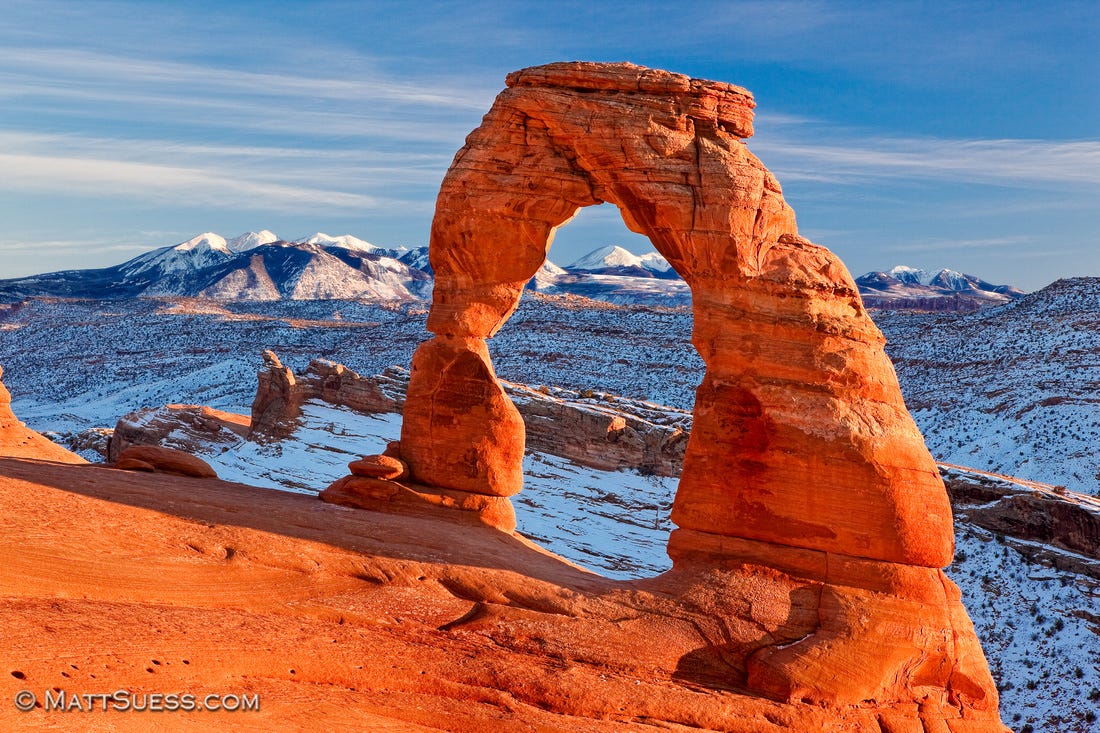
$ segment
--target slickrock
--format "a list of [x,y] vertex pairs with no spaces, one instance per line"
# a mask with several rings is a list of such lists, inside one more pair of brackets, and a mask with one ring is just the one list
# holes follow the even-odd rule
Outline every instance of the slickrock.
[[119,454],[114,467],[125,470],[149,471],[149,466],[156,471],[198,478],[217,478],[216,472],[206,461],[180,450],[158,446],[136,445],[127,448]]
[[[218,481],[0,458],[0,612],[4,619],[0,656],[9,666],[0,671],[0,730],[99,728],[123,731],[148,731],[152,717],[165,729],[203,731],[339,730],[590,733],[650,730],[739,733],[950,731],[954,733],[998,730],[959,698],[944,699],[939,680],[958,671],[927,662],[911,680],[923,702],[898,705],[885,693],[846,707],[771,699],[749,689],[745,680],[763,675],[745,662],[760,650],[780,649],[818,631],[820,607],[863,602],[777,570],[770,559],[696,572],[681,569],[647,580],[613,581],[579,570],[518,537],[483,526],[461,511],[382,513],[345,509],[304,496]],[[25,688],[42,698],[46,689],[77,695],[129,690],[134,694],[259,694],[259,710],[229,712],[19,712],[11,702]],[[890,616],[846,617],[862,635],[911,612],[912,598],[892,600]],[[926,588],[929,605],[941,594]],[[864,592],[894,598],[883,588]],[[864,659],[851,659],[854,674]]]
[[[774,177],[741,140],[752,134],[753,96],[738,87],[625,64],[561,63],[513,72],[479,127],[470,134],[442,182],[431,232],[430,259],[436,278],[428,327],[434,337],[420,345],[413,360],[399,448],[415,483],[506,497],[520,489],[524,424],[496,379],[486,344],[517,307],[523,288],[545,261],[555,231],[585,206],[614,202],[629,229],[645,235],[692,288],[695,344],[706,365],[672,517],[678,528],[668,543],[675,570],[700,578],[723,567],[722,585],[740,588],[750,599],[747,617],[736,602],[711,608],[729,631],[716,654],[728,667],[716,674],[729,685],[787,703],[821,705],[835,712],[870,701],[889,708],[879,720],[882,730],[1000,731],[997,693],[957,590],[940,570],[954,555],[951,512],[944,486],[905,405],[881,334],[868,317],[850,274],[832,253],[798,235],[795,217]],[[752,632],[746,624],[783,587],[798,589],[800,611],[775,605],[775,628],[802,629],[793,635]]]
[[[54,443],[40,434],[27,428],[14,414],[11,407],[12,396],[1,380],[0,382],[0,456],[9,456],[31,458],[69,463],[86,463],[85,459]],[[3,368],[0,366],[0,380],[3,375]]]

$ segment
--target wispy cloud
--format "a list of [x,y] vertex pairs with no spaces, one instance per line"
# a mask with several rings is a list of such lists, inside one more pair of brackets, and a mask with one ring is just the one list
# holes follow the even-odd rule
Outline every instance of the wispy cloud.
[[961,140],[926,138],[889,138],[883,137],[851,138],[837,144],[825,144],[773,137],[749,144],[775,170],[780,179],[822,180],[835,183],[854,182],[870,178],[900,178],[970,182],[1012,186],[1035,186],[1039,184],[1092,187],[1100,184],[1100,141],[1062,141],[1011,139],[989,140]]
[[0,166],[6,173],[0,180],[0,188],[23,193],[33,190],[54,194],[79,195],[98,197],[125,195],[138,200],[182,203],[219,208],[226,207],[258,209],[283,206],[307,206],[320,210],[343,210],[376,209],[394,203],[384,198],[329,188],[313,187],[222,175],[216,170],[102,159],[38,155],[0,154]]
[[0,178],[0,190],[98,197],[123,195],[137,200],[181,203],[221,208],[232,207],[258,210],[291,206],[329,212],[371,210],[397,207],[419,212],[423,200],[431,197],[450,158],[438,155],[415,155],[365,150],[335,150],[115,139],[0,131],[0,164],[6,175]]
[[209,65],[124,57],[86,50],[18,48],[5,50],[0,66],[5,71],[4,89],[9,93],[21,89],[17,75],[52,80],[53,85],[38,84],[37,90],[60,89],[77,80],[101,89],[116,87],[202,90],[209,94],[246,95],[352,102],[369,100],[373,103],[416,105],[475,111],[482,110],[493,95],[492,89],[472,87],[469,82],[458,83],[458,78],[442,83],[377,74],[367,77],[341,78],[254,72]]

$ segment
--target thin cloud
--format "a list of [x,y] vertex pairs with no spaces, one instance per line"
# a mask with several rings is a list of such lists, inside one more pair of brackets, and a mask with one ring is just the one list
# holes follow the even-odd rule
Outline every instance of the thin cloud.
[[210,170],[123,161],[36,155],[0,154],[0,167],[7,173],[0,181],[0,189],[24,192],[31,190],[98,197],[124,194],[138,199],[165,201],[214,207],[257,208],[288,206],[308,206],[327,211],[377,209],[394,204],[386,199],[346,191],[286,185],[279,183],[220,176]]
[[129,58],[82,50],[13,48],[5,51],[2,63],[7,75],[28,73],[39,79],[82,80],[100,88],[119,85],[129,88],[148,86],[165,89],[186,88],[221,94],[245,94],[276,97],[354,101],[368,99],[378,103],[394,103],[476,111],[484,109],[492,95],[487,89],[471,88],[467,85],[427,83],[423,80],[405,80],[378,75],[368,78],[333,78],[257,72],[177,62]]
[[931,242],[889,246],[882,248],[888,251],[895,252],[932,252],[943,251],[956,252],[964,250],[980,250],[994,248],[1001,250],[1005,248],[1013,248],[1023,244],[1036,242],[1033,237],[1019,236],[1012,236],[1008,237],[998,237],[950,240],[939,240]]
[[[0,131],[0,147],[8,158],[10,178],[1,185],[74,192],[87,192],[88,179],[118,186],[113,192],[129,191],[131,196],[159,198],[161,189],[186,189],[200,178],[219,191],[231,185],[255,193],[261,201],[320,201],[329,207],[364,206],[377,207],[382,200],[393,204],[393,195],[366,197],[370,191],[390,192],[400,186],[403,195],[431,196],[437,186],[450,158],[439,155],[412,156],[410,161],[402,154],[363,150],[316,150],[300,148],[181,143],[168,140],[141,141]],[[150,188],[129,186],[127,181],[149,181]]]
[[870,138],[849,140],[846,144],[828,145],[772,137],[752,145],[754,151],[766,158],[781,180],[821,176],[833,182],[853,182],[868,178],[902,178],[973,182],[1017,186],[1033,186],[1040,183],[1090,187],[1100,184],[1100,141],[1058,141],[1011,139],[989,140],[958,140],[926,138]]

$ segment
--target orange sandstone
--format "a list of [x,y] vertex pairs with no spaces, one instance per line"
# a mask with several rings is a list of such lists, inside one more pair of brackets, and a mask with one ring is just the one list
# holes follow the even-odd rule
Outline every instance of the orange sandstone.
[[[951,513],[941,480],[904,403],[880,333],[867,316],[850,275],[834,254],[801,238],[778,182],[742,142],[752,131],[753,97],[741,88],[628,65],[571,63],[514,72],[480,127],[470,135],[442,183],[432,228],[430,257],[436,278],[429,328],[436,336],[415,354],[402,435],[402,451],[416,481],[449,487],[461,473],[465,489],[503,495],[518,491],[519,433],[496,384],[484,344],[514,311],[524,286],[544,261],[555,230],[583,207],[608,202],[617,204],[628,227],[647,236],[692,287],[695,322],[693,340],[708,368],[696,399],[695,420],[673,518],[683,528],[892,562],[941,567],[952,559]],[[465,410],[444,382],[460,379],[464,393],[495,397],[476,413]],[[452,364],[469,363],[461,377],[451,375]]]
[[198,478],[216,478],[217,474],[207,462],[184,451],[160,446],[135,445],[127,448],[119,454],[115,467],[126,470],[148,471],[150,467],[156,471]]
[[[562,63],[513,72],[480,126],[470,134],[441,184],[431,235],[430,257],[436,278],[428,328],[434,335],[414,355],[399,449],[415,483],[504,497],[521,489],[523,423],[495,378],[486,343],[515,310],[525,285],[545,261],[556,230],[585,206],[614,202],[629,229],[645,235],[692,288],[694,315],[693,342],[706,364],[672,516],[678,527],[668,546],[677,571],[698,578],[726,569],[720,582],[747,594],[750,619],[773,618],[778,634],[751,632],[739,601],[710,608],[726,624],[728,637],[720,649],[700,656],[723,683],[777,700],[839,708],[875,701],[895,710],[879,720],[884,730],[1000,731],[997,693],[957,590],[940,570],[953,556],[952,516],[944,486],[905,405],[880,332],[867,315],[850,274],[831,252],[802,238],[777,180],[743,143],[752,133],[753,98],[745,89],[626,64]],[[789,585],[792,606],[768,604]],[[920,709],[920,723],[905,713]]]

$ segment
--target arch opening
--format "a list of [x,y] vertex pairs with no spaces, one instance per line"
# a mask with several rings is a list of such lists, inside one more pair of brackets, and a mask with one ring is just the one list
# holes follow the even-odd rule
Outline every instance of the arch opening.
[[[675,284],[650,273],[639,275],[612,257],[610,275],[567,275],[561,288],[546,281],[530,284],[515,313],[488,342],[494,368],[524,418],[526,428],[522,491],[512,497],[519,532],[578,565],[614,579],[656,576],[672,567],[664,547],[673,528],[670,516],[695,394],[705,366],[688,338],[691,330],[690,296],[675,309],[647,307],[659,302],[655,295]],[[613,203],[582,208],[576,217],[559,227],[549,249],[549,260],[560,264],[559,248],[575,227],[582,226],[572,251],[587,255],[604,242],[630,241],[637,251],[640,242],[657,255],[648,239],[628,231]],[[582,295],[607,302],[607,306],[575,306],[565,293]],[[653,287],[636,292],[646,302],[639,306],[626,304],[640,281]],[[689,292],[682,281],[675,292]],[[513,385],[531,385],[535,390],[524,390]]]

